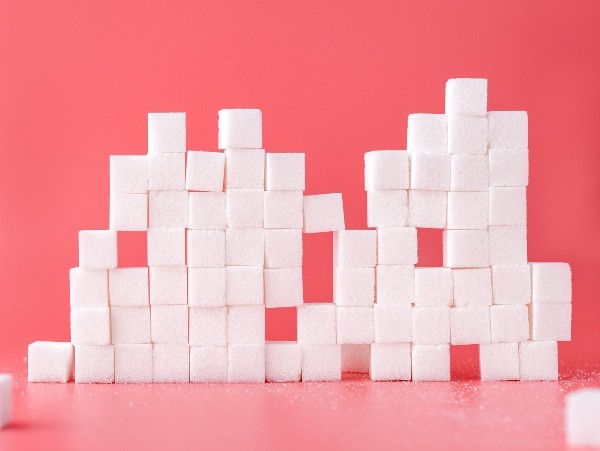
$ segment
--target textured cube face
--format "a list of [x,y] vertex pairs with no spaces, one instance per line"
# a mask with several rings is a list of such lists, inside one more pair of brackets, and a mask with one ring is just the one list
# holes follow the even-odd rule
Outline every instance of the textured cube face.
[[218,112],[218,145],[219,149],[256,149],[262,147],[262,112],[257,109],[225,109]]
[[224,184],[225,156],[223,152],[213,152],[189,151],[187,154],[186,177],[186,190],[191,191],[196,191],[219,192],[223,191]]
[[485,117],[487,113],[487,86],[488,84],[486,79],[451,79],[446,82],[445,114],[453,116]]
[[411,152],[435,153],[448,154],[448,123],[447,116],[442,114],[409,114],[408,118],[407,137],[407,150]]
[[305,153],[269,153],[266,157],[266,175],[265,188],[270,191],[304,191],[305,187]]
[[333,231],[344,230],[345,226],[342,198],[342,194],[326,194],[320,195],[304,196],[304,233],[313,233]]
[[148,154],[167,153],[184,153],[186,150],[186,113],[148,113]]
[[375,267],[377,256],[377,232],[370,230],[347,230],[343,231],[334,232],[333,251],[334,267],[358,268],[369,268]]
[[365,191],[399,190],[405,190],[409,188],[409,169],[408,152],[396,150],[384,150],[376,151],[366,152],[364,157],[365,171]]

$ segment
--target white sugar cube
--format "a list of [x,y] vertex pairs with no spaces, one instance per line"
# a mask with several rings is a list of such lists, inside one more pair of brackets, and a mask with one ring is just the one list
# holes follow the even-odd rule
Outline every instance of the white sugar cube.
[[265,377],[267,382],[299,382],[301,379],[302,355],[302,348],[295,342],[267,342],[265,348]]
[[265,383],[265,344],[230,344],[228,347],[228,383]]
[[490,149],[489,154],[489,183],[490,187],[506,186],[511,187],[524,187],[528,185],[529,177],[529,153],[527,149]]
[[448,191],[450,187],[450,155],[439,153],[432,153],[412,152],[409,154],[410,160],[410,185],[411,189],[421,190]]
[[243,265],[245,266],[264,265],[265,230],[261,228],[250,228],[246,229],[226,229],[226,265]]
[[491,264],[490,238],[487,230],[444,230],[443,235],[443,263],[444,267],[455,268],[474,268],[487,267]]
[[302,382],[315,381],[337,381],[341,379],[341,345],[322,344],[320,345],[302,345]]
[[386,227],[377,229],[377,263],[380,265],[414,265],[418,262],[417,245],[417,231],[415,227],[385,228]]
[[374,334],[376,343],[410,343],[412,340],[412,306],[409,304],[374,304]]
[[488,230],[489,232],[489,261],[490,265],[522,265],[527,264],[527,228],[524,226],[490,226]]
[[258,109],[223,109],[218,112],[218,146],[220,149],[239,148],[243,149],[247,148],[250,149],[262,147],[262,112]]
[[75,346],[75,358],[74,379],[75,383],[113,383],[115,375],[114,358],[114,346],[109,345],[107,346]]
[[491,270],[488,268],[471,268],[467,269],[452,269],[454,290],[454,305],[460,307],[479,305],[484,305],[488,306],[492,305],[492,287]]
[[452,271],[448,268],[420,267],[415,269],[415,305],[420,306],[450,306],[453,302],[453,280]]
[[264,228],[264,191],[256,189],[228,189],[226,193],[227,227],[232,228]]
[[52,342],[36,341],[28,345],[27,367],[28,366],[27,378],[28,382],[56,382],[65,383],[70,381],[73,377],[74,360],[73,353],[73,346],[70,342],[66,343],[62,342]]
[[521,342],[529,339],[529,327],[528,310],[526,305],[492,305],[490,308],[491,334],[493,343],[502,343]]
[[373,230],[343,230],[334,232],[333,241],[333,261],[334,267],[359,268],[370,268],[375,267],[377,256],[377,231]]
[[[187,276],[188,270],[185,266],[171,266],[169,267],[151,267],[149,271],[150,281],[150,304],[156,305],[159,304],[183,305],[188,303],[187,298]],[[188,269],[191,272],[192,268]]]
[[226,268],[188,268],[188,302],[190,306],[209,307],[217,307],[226,305]]
[[115,383],[152,383],[152,344],[121,344],[114,346]]
[[75,345],[96,345],[98,346],[111,344],[110,315],[110,308],[79,308],[77,309],[71,309],[70,318],[71,342]]
[[87,269],[108,269],[117,267],[117,232],[113,230],[83,230],[79,232],[79,267]]
[[165,154],[156,154],[148,155],[148,190],[185,190],[185,153],[167,153]]
[[121,155],[110,155],[110,193],[146,193],[148,188],[148,167],[146,155],[133,155],[129,156]]
[[143,344],[151,342],[150,305],[143,307],[113,307],[110,309],[111,313],[111,336],[112,344]]
[[479,345],[480,365],[480,374],[481,380],[519,380],[519,347],[518,343],[489,343]]
[[148,227],[148,194],[131,194],[111,193],[110,198],[109,229],[123,231],[145,231]]
[[414,307],[412,310],[412,342],[416,344],[446,344],[450,343],[450,308],[446,306],[438,306],[436,307]]
[[184,266],[186,249],[185,238],[185,228],[149,228],[147,234],[147,258],[149,266]]
[[0,429],[6,426],[10,421],[12,417],[12,407],[13,385],[13,380],[11,375],[7,374],[0,374]]
[[519,344],[520,379],[529,381],[538,380],[554,381],[558,380],[558,349],[557,342],[553,341],[528,341]]
[[228,359],[227,346],[190,346],[190,382],[197,383],[223,383],[227,382],[228,374]]
[[489,191],[489,225],[526,225],[527,221],[527,212],[526,187],[491,187]]
[[195,346],[225,346],[227,343],[227,307],[189,307],[189,344]]
[[264,224],[265,228],[270,229],[284,228],[288,229],[302,229],[303,225],[303,191],[266,191],[264,194]]
[[407,141],[407,149],[409,152],[448,153],[448,124],[447,117],[443,114],[408,114]]
[[412,381],[450,381],[450,348],[448,344],[428,345],[420,345],[414,344],[411,349],[412,361]]
[[95,308],[108,307],[108,271],[104,269],[93,269],[73,268],[69,270],[70,288],[70,308]]
[[374,304],[375,292],[375,272],[374,268],[334,268],[333,295],[334,303],[339,306],[371,306]]
[[305,153],[268,153],[266,156],[266,175],[265,186],[267,190],[292,191],[304,191],[305,187]]
[[187,230],[187,267],[225,267],[225,231],[221,230]]
[[188,192],[183,189],[178,191],[150,191],[149,196],[149,227],[154,228],[186,228],[188,225],[188,213],[189,209],[188,200]]
[[226,227],[226,194],[223,192],[190,192],[188,198],[189,210],[188,215],[189,229],[195,229],[224,230]]
[[392,150],[382,150],[366,152],[364,156],[365,188],[366,191],[381,190],[404,190],[409,188],[409,165],[408,154],[406,151]]
[[528,149],[528,116],[526,111],[490,111],[487,115],[489,126],[489,149]]
[[376,300],[377,304],[410,304],[414,302],[415,298],[415,268],[411,265],[376,265]]
[[153,363],[152,374],[154,383],[187,383],[190,379],[190,371],[189,348],[187,344],[154,344],[152,349],[153,353]]
[[445,113],[448,115],[461,116],[470,116],[485,117],[487,113],[487,79],[463,78],[458,78],[454,79],[450,79],[446,82],[445,103]]
[[169,112],[171,113],[148,113],[148,153],[156,154],[157,153],[184,153],[186,150],[186,113],[183,112],[179,113]]
[[336,344],[336,306],[330,303],[310,303],[298,306],[297,311],[297,332],[298,342],[303,345],[308,344]]
[[478,344],[491,342],[490,309],[488,306],[470,306],[466,307],[455,307],[450,309],[451,337],[451,344],[456,345]]
[[538,341],[571,341],[571,335],[572,309],[572,304],[568,303],[534,303],[529,305],[529,309],[531,329],[531,339]]
[[567,444],[571,446],[583,446],[600,447],[600,429],[597,427],[600,420],[600,389],[596,388],[586,388],[573,391],[566,396],[565,415],[565,427],[567,439]]
[[305,233],[312,233],[336,231],[345,229],[344,213],[342,197],[342,193],[331,193],[318,195],[304,196],[304,203],[303,207],[304,217],[304,226],[303,228]]
[[568,303],[572,302],[572,292],[571,269],[568,263],[531,263],[532,285],[532,301],[535,303]]
[[448,150],[450,154],[486,155],[488,150],[488,121],[486,117],[449,116],[448,119]]
[[377,381],[388,380],[411,380],[411,343],[373,343],[370,349],[370,374],[371,380]]
[[408,225],[413,227],[428,228],[445,228],[447,215],[447,193],[442,191],[410,190],[408,202]]
[[151,305],[151,333],[152,343],[167,344],[188,344],[188,309],[187,305]]
[[301,305],[303,302],[303,290],[302,268],[286,268],[264,269],[264,281],[265,303],[266,307],[292,307]]
[[226,266],[226,305],[260,305],[264,304],[264,291],[263,266]]
[[149,292],[148,287],[149,283],[148,268],[144,267],[135,268],[121,268],[109,270],[109,297],[111,306],[144,306],[149,304]]
[[337,342],[341,344],[366,344],[374,342],[374,318],[373,307],[337,307]]
[[491,267],[492,272],[493,304],[528,304],[531,300],[531,279],[530,270],[528,265],[502,265]]
[[186,179],[186,190],[193,191],[204,191],[219,192],[223,191],[224,183],[225,159],[225,154],[221,152],[187,151]]
[[233,306],[227,308],[227,342],[230,344],[260,344],[265,342],[265,306]]
[[487,229],[488,225],[488,216],[489,196],[487,191],[485,192],[448,192],[448,199],[447,224],[448,229],[467,229],[471,230],[478,229]]
[[303,246],[301,229],[267,229],[264,233],[265,238],[264,259],[265,268],[299,268],[302,266]]
[[484,155],[452,155],[450,167],[450,191],[487,191],[489,183],[489,170],[488,157]]
[[407,190],[380,190],[376,191],[367,191],[367,223],[369,227],[399,227],[406,226],[408,221],[408,194]]
[[369,374],[371,355],[371,344],[341,344],[341,369],[342,373]]
[[226,189],[264,189],[265,157],[265,153],[264,149],[234,149],[228,148],[225,152],[225,181]]

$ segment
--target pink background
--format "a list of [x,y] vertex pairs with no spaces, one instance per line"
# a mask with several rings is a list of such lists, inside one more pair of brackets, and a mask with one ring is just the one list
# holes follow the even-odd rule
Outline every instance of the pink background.
[[[529,261],[569,261],[573,270],[573,342],[560,344],[560,368],[563,373],[600,363],[600,26],[600,3],[545,1],[482,2],[465,0],[452,2],[391,1],[375,2],[190,1],[180,2],[0,2],[0,284],[0,370],[21,361],[31,340],[69,340],[68,268],[77,266],[77,230],[108,228],[109,188],[109,155],[146,153],[146,114],[150,111],[187,111],[189,150],[216,149],[218,109],[230,107],[256,107],[263,110],[264,146],[269,151],[304,151],[307,155],[307,193],[343,192],[347,228],[366,228],[366,197],[363,187],[363,153],[372,149],[405,149],[407,115],[412,112],[443,112],[445,80],[452,77],[484,77],[489,79],[489,110],[520,109],[529,110],[530,184],[528,191]],[[305,300],[332,299],[330,235],[305,235]],[[268,314],[267,338],[295,339],[294,310]],[[441,233],[422,230],[419,245],[420,264],[441,264]],[[145,242],[141,237],[120,235],[122,265],[145,265]],[[453,353],[467,365],[474,353],[467,348]]]

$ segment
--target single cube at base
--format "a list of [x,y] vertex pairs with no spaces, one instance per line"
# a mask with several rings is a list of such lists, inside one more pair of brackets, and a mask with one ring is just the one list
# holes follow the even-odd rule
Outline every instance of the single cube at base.
[[167,113],[148,113],[148,154],[163,153],[185,153],[186,149],[186,113],[182,112],[171,112]]
[[377,263],[380,265],[414,265],[418,262],[417,243],[417,230],[413,227],[392,228],[382,227],[377,230]]
[[448,116],[448,153],[453,154],[486,155],[488,150],[488,118],[486,117]]
[[188,197],[189,210],[188,215],[189,229],[225,230],[226,226],[226,194],[223,192],[189,192]]
[[7,374],[0,374],[0,429],[6,426],[10,421],[12,417],[12,402],[13,380],[11,375]]
[[227,346],[190,346],[190,382],[195,383],[225,383],[228,379],[228,357]]
[[412,152],[437,153],[448,153],[448,123],[447,116],[443,114],[431,114],[417,113],[408,115],[407,140],[407,151]]
[[409,188],[409,167],[408,152],[399,150],[380,150],[374,151],[366,152],[364,156],[365,178],[365,191],[386,190],[405,190]]
[[489,149],[528,149],[528,116],[527,111],[490,111],[487,115],[489,127]]
[[218,112],[218,145],[219,149],[253,149],[262,147],[262,112],[258,109],[223,109]]
[[414,307],[412,310],[412,342],[415,344],[450,344],[450,308],[446,306],[438,306],[436,307]]
[[168,153],[164,154],[156,154],[148,155],[148,190],[156,191],[169,190],[177,190],[175,191],[185,190],[185,153]]
[[268,153],[266,156],[266,168],[265,172],[266,176],[265,185],[266,190],[273,191],[304,191],[305,187],[305,153]]
[[189,342],[191,346],[227,346],[227,307],[189,307]]
[[104,269],[97,270],[93,269],[71,268],[69,272],[70,286],[70,308],[97,308],[108,307],[108,271]]
[[519,343],[489,343],[479,345],[480,374],[480,378],[485,381],[496,380],[519,380]]
[[372,343],[370,350],[370,374],[371,380],[376,381],[411,380],[411,343]]
[[142,344],[151,343],[151,333],[150,306],[143,306],[139,307],[111,307],[111,340],[112,344]]
[[146,231],[148,227],[148,194],[133,194],[111,193],[110,198],[109,225],[109,230],[128,231]]
[[336,306],[330,303],[309,303],[298,306],[297,311],[297,331],[298,343],[303,345],[318,344],[336,344]]
[[152,370],[153,382],[158,383],[188,383],[190,380],[190,369],[189,348],[187,344],[153,344],[153,350]]
[[453,283],[452,270],[448,268],[419,267],[421,268],[415,268],[415,306],[450,306],[453,302]]
[[303,191],[264,191],[264,225],[266,229],[303,229]]
[[491,266],[500,265],[523,265],[527,264],[527,228],[524,226],[491,226],[488,228],[489,240],[489,262]]
[[152,343],[165,344],[188,344],[188,309],[187,305],[151,305],[151,333]]
[[217,307],[226,305],[226,268],[188,268],[188,283],[187,287],[188,291],[187,298],[190,306],[207,307]]
[[369,344],[374,342],[374,316],[373,307],[337,307],[337,343],[342,344]]
[[412,340],[412,306],[409,304],[374,304],[374,339],[375,343],[410,343]]
[[488,267],[491,261],[490,252],[490,239],[487,230],[444,230],[443,235],[443,266],[447,268],[477,268]]
[[264,271],[262,266],[226,266],[226,305],[264,305]]
[[265,383],[265,345],[264,344],[228,344],[228,382],[233,383]]
[[410,164],[410,185],[411,189],[421,190],[448,191],[450,186],[450,156],[446,153],[433,153],[409,152]]
[[484,305],[488,306],[492,305],[492,281],[490,268],[469,268],[467,269],[452,269],[454,292],[454,306],[461,307],[479,305]]
[[221,152],[187,151],[186,179],[186,190],[191,191],[198,191],[219,192],[223,191],[224,183],[225,159],[225,154]]
[[529,325],[528,310],[526,305],[492,305],[490,308],[491,334],[493,343],[506,343],[523,342],[529,340]]
[[598,424],[600,417],[600,389],[596,388],[584,388],[569,393],[566,398],[565,413],[565,427],[567,439],[567,444],[571,446],[583,446],[600,447],[600,428],[598,428]]
[[146,155],[110,155],[110,193],[129,193],[146,194],[148,187],[148,167]]
[[302,229],[266,229],[264,233],[265,238],[264,251],[264,262],[265,268],[302,268],[303,247],[302,234]]
[[148,266],[185,266],[185,255],[186,251],[185,232],[185,228],[149,228],[147,234],[147,252]]
[[468,307],[455,307],[450,309],[451,338],[450,343],[453,345],[461,345],[491,343],[491,337],[490,308],[487,306],[470,306]]
[[531,302],[531,277],[529,265],[500,265],[491,267],[492,275],[493,299],[493,304],[527,304]]
[[534,303],[529,305],[531,339],[537,341],[571,341],[572,308],[572,304],[568,303]]
[[334,232],[333,241],[333,261],[334,267],[359,268],[371,268],[375,267],[377,256],[377,231],[371,230],[343,230]]
[[403,227],[407,225],[408,219],[408,190],[379,190],[377,191],[367,191],[367,221],[368,227]]
[[113,230],[83,230],[79,232],[79,267],[86,269],[109,269],[117,267],[117,232]]
[[488,190],[489,182],[489,161],[487,155],[451,155],[450,168],[450,191],[463,192],[479,192]]
[[369,374],[370,369],[371,349],[371,344],[341,344],[341,373],[365,374]]
[[191,272],[197,268],[187,268],[184,266],[168,266],[166,267],[151,267],[149,270],[150,300],[150,304],[155,305],[163,304],[170,305],[183,305],[188,303],[187,296],[187,276],[189,270]]
[[532,303],[572,303],[572,282],[571,269],[569,263],[531,263],[532,287]]
[[149,305],[149,275],[147,266],[137,268],[121,268],[109,270],[109,298],[111,306],[145,306]]
[[375,268],[334,268],[333,295],[334,304],[338,306],[353,306],[357,307],[362,306],[373,306],[375,298]]
[[265,377],[267,382],[299,382],[301,379],[302,355],[302,348],[297,342],[267,342],[265,346]]
[[265,161],[265,153],[264,149],[236,149],[228,148],[225,151],[225,180],[226,190],[233,189],[255,189],[264,190]]
[[447,211],[447,193],[442,191],[410,190],[408,201],[408,225],[412,227],[425,228],[433,228],[442,229],[446,227]]
[[37,341],[29,344],[27,360],[28,370],[27,378],[28,382],[51,382],[66,383],[72,380],[74,367],[73,346],[70,342],[51,342]]
[[231,266],[262,266],[264,263],[265,229],[259,228],[246,228],[242,229],[226,229],[226,265]]
[[520,379],[532,381],[537,380],[554,381],[558,380],[558,349],[557,342],[553,341],[526,341],[519,344],[519,353]]
[[226,238],[225,231],[221,230],[187,230],[187,267],[225,267],[225,262]]
[[74,379],[75,383],[113,383],[115,374],[114,346],[110,345],[106,346],[75,346],[75,364]]
[[115,383],[152,383],[152,344],[120,344],[114,346],[115,372]]
[[234,306],[232,307],[227,307],[227,344],[264,344],[265,340],[265,306]]
[[189,204],[188,201],[188,192],[184,190],[166,190],[162,191],[149,191],[149,227],[154,228],[188,228],[188,223]]
[[227,228],[264,228],[264,191],[261,189],[227,189],[226,194]]
[[428,345],[413,344],[411,349],[412,363],[412,381],[450,381],[450,346],[446,344]]
[[111,344],[110,315],[110,308],[97,308],[85,309],[81,308],[79,309],[72,309],[70,313],[70,319],[71,341],[74,345],[86,345],[90,346],[94,345],[99,346]]
[[341,193],[331,193],[318,195],[304,196],[304,203],[303,207],[304,215],[304,225],[303,229],[305,233],[313,233],[337,231],[345,229],[343,202]]
[[341,345],[302,345],[302,382],[319,381],[337,381],[341,380]]
[[410,304],[415,302],[415,269],[413,265],[376,265],[376,300],[377,304]]
[[526,219],[527,214],[526,187],[491,187],[489,190],[489,225],[520,225],[524,226],[528,223]]
[[529,176],[529,153],[527,149],[489,149],[489,183],[490,187],[524,187],[528,186]]
[[294,307],[303,304],[303,290],[302,267],[296,268],[284,268],[264,269],[264,276],[265,305],[269,308],[274,307]]
[[487,229],[489,220],[489,196],[487,191],[483,192],[448,192],[447,229],[464,229],[468,230]]
[[487,89],[488,83],[487,79],[469,78],[457,78],[455,79],[450,79],[446,82],[445,101],[445,114],[451,116],[468,116],[485,117],[487,113]]

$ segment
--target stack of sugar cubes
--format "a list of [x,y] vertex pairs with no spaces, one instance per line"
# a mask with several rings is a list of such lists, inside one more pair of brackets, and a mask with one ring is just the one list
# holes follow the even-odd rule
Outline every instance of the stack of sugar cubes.
[[[365,181],[368,230],[345,230],[342,196],[338,193],[305,196],[305,155],[301,153],[265,153],[262,143],[262,115],[260,110],[220,110],[218,147],[224,151],[186,151],[186,119],[184,113],[152,113],[148,115],[148,155],[110,157],[110,229],[79,232],[79,267],[71,269],[71,343],[34,342],[29,349],[29,381],[81,383],[325,381],[339,380],[343,371],[367,372],[373,380],[445,381],[450,379],[450,345],[479,344],[482,380],[552,380],[558,377],[557,342],[571,339],[571,275],[568,263],[527,263],[526,188],[528,181],[527,113],[523,112],[487,112],[487,81],[482,79],[452,79],[446,85],[446,114],[411,114],[408,119],[407,151],[385,150],[365,153]],[[302,273],[302,233],[334,233],[334,303],[304,303]],[[297,307],[298,342],[265,342],[265,308]],[[130,268],[117,266],[117,234],[120,230],[147,232],[148,267]],[[417,228],[443,228],[443,268],[418,267]]]

